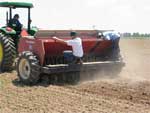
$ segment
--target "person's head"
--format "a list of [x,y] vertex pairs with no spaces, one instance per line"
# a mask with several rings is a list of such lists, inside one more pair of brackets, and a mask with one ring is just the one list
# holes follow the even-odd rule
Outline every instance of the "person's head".
[[75,31],[71,31],[73,32],[70,32],[70,37],[71,35],[72,39],[76,38],[77,34]]
[[103,38],[103,33],[99,32],[98,35],[99,38]]
[[19,14],[15,14],[14,17],[14,19],[19,19]]

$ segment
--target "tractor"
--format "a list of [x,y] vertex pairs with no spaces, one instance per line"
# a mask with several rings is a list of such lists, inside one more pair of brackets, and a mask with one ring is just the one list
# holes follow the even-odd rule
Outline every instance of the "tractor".
[[[82,59],[83,63],[81,64],[71,63],[65,58],[64,53],[67,51],[72,51],[72,47],[57,42],[52,39],[53,36],[59,37],[65,40],[71,40],[70,34],[71,30],[39,30],[36,28],[30,28],[31,21],[30,14],[30,10],[33,6],[33,3],[15,2],[0,2],[0,7],[8,7],[10,11],[6,13],[6,26],[0,28],[0,69],[2,72],[9,71],[12,67],[14,62],[17,72],[18,78],[25,84],[29,85],[38,83],[38,82],[43,75],[50,75],[50,78],[56,80],[69,82],[74,83],[78,82],[80,79],[80,73],[83,72],[88,73],[99,71],[105,68],[108,70],[114,67],[115,72],[116,71],[124,66],[124,63],[121,58],[119,47],[114,48],[117,50],[114,58],[112,50],[114,51],[113,46],[114,41],[119,44],[119,40],[114,40],[113,42],[110,40],[104,40],[99,37],[99,33],[105,32],[105,30],[75,30],[80,38],[81,38],[83,47],[84,55]],[[12,10],[18,8],[28,8],[28,28],[23,30],[19,33],[14,28],[9,26],[9,22],[12,18]],[[15,64],[14,60],[16,61]],[[8,16],[9,13],[9,18]]]
[[10,9],[6,12],[6,24],[5,26],[0,28],[0,71],[3,72],[12,70],[13,68],[14,61],[18,53],[17,49],[18,47],[19,40],[21,37],[21,31],[18,31],[14,28],[18,27],[13,24],[15,26],[9,26],[10,19],[11,21],[12,19],[12,11],[17,8],[26,8],[28,11],[28,15],[27,19],[28,19],[27,27],[28,25],[27,29],[23,29],[25,30],[32,36],[34,35],[37,30],[36,28],[31,28],[30,26],[31,22],[30,15],[30,10],[33,6],[33,4],[32,3],[18,2],[0,2],[0,7],[5,7]]

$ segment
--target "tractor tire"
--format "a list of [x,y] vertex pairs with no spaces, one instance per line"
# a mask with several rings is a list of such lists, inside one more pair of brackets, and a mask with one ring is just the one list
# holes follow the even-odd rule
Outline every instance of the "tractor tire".
[[39,82],[40,77],[40,73],[39,69],[38,69],[31,65],[34,64],[32,63],[39,65],[39,61],[33,53],[28,51],[24,51],[26,52],[22,52],[19,56],[17,63],[17,70],[18,76],[20,80],[20,81],[26,85],[33,85],[37,84],[38,80]]
[[16,51],[15,44],[13,40],[10,36],[6,36],[2,34],[0,34],[0,70],[1,72],[10,71],[13,69],[13,64],[16,57]]

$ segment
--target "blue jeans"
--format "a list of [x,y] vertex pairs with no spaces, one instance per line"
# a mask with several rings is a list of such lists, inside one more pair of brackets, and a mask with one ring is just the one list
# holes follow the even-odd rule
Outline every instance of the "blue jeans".
[[120,51],[119,42],[120,38],[116,38],[118,39],[112,40],[112,58],[114,58],[118,57],[119,54],[120,56]]
[[65,61],[70,64],[71,63],[78,63],[82,61],[83,60],[79,57],[74,56],[72,51],[68,50],[66,51],[63,52],[63,53]]

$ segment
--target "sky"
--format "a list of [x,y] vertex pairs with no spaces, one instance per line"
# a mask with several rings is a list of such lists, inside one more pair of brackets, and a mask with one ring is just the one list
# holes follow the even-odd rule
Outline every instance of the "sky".
[[[133,32],[150,33],[150,0],[19,0],[22,1],[31,2],[35,5],[31,12],[33,14],[31,15],[32,21],[32,26],[36,26],[43,29],[75,29],[73,30],[80,29],[88,29],[111,30],[115,30],[121,32]],[[26,27],[27,14],[27,10],[22,9],[18,9],[13,12],[13,14],[18,13],[20,14],[20,20]],[[6,25],[5,24],[5,22],[6,8],[0,8],[0,26]],[[20,1],[18,0],[8,0],[11,1]],[[1,1],[9,1],[7,0],[0,0]]]

